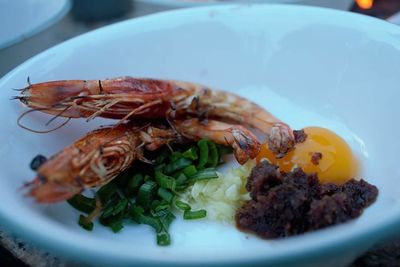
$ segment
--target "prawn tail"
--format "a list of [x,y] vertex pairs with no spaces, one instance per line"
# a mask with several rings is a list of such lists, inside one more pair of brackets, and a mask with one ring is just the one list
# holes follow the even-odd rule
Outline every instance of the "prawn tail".
[[241,165],[246,162],[250,159],[254,159],[258,154],[260,150],[261,146],[260,142],[257,139],[252,133],[243,127],[239,125],[234,125],[230,130],[232,138],[226,138],[227,142],[232,146],[234,153],[235,157]]

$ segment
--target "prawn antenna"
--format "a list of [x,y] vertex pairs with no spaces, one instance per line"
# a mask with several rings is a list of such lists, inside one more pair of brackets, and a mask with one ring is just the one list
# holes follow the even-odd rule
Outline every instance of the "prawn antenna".
[[30,87],[25,87],[23,88],[11,88],[12,90],[22,92],[26,90],[26,89]]
[[46,126],[50,125],[54,120],[61,116],[62,116],[62,114],[66,112],[71,106],[67,106],[66,108],[62,110],[57,114],[50,119],[45,125]]
[[[33,109],[26,111],[19,116],[17,120],[17,125],[22,128],[31,132],[38,133],[49,133],[58,129],[62,127],[67,124],[70,120],[72,118],[68,118],[62,123],[56,127],[48,130],[36,130],[28,127],[22,124],[21,121],[25,116],[33,112],[47,110],[46,108],[36,108],[38,109]],[[50,123],[46,123],[46,127],[48,124]]]
[[[29,76],[28,75],[27,80],[28,86],[21,88],[10,88],[15,91],[23,92],[30,88],[32,84],[31,84]],[[13,99],[15,99],[14,97]]]
[[28,101],[27,102],[27,97],[25,96],[14,96],[9,99],[11,100],[18,100],[22,102],[23,104],[27,105]]

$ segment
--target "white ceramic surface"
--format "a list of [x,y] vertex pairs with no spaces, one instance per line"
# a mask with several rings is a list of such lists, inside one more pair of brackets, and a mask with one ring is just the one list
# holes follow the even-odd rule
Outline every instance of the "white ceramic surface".
[[60,42],[61,35],[58,23],[70,9],[70,0],[0,0],[0,77],[30,57]]
[[69,9],[70,4],[69,0],[11,0],[0,0],[0,21],[2,26],[0,28],[0,49],[2,49],[30,37],[46,28],[54,23],[66,13]]
[[[326,9],[291,6],[222,6],[166,12],[120,23],[83,35],[50,49],[26,62],[0,80],[0,192],[0,223],[38,245],[62,255],[94,265],[116,266],[165,265],[210,264],[288,266],[344,266],[374,243],[399,229],[400,215],[398,153],[400,146],[398,135],[399,126],[394,122],[400,113],[398,102],[400,78],[400,28],[387,22],[360,15]],[[295,128],[311,125],[328,127],[343,136],[353,148],[363,166],[363,176],[380,189],[379,198],[360,218],[352,222],[296,237],[272,241],[265,241],[239,232],[233,226],[207,221],[190,222],[178,220],[171,226],[172,246],[158,248],[152,231],[147,226],[127,225],[119,235],[100,227],[89,233],[81,229],[76,222],[78,214],[66,204],[40,206],[30,201],[18,188],[35,174],[27,168],[30,161],[38,152],[49,156],[86,132],[105,122],[101,120],[88,124],[81,120],[72,121],[65,127],[49,134],[34,134],[17,127],[16,119],[26,108],[9,98],[17,93],[10,88],[24,88],[28,76],[35,82],[62,79],[97,79],[123,75],[176,79],[196,82],[238,93],[262,105]],[[34,113],[30,118],[30,125],[39,128],[50,117]]]
[[134,0],[134,1],[149,4],[147,3],[153,4],[172,7],[189,7],[210,5],[221,4],[232,4],[236,3],[245,4],[252,4],[256,3],[261,4],[261,3],[288,4],[292,4],[309,5],[316,6],[325,7],[344,10],[349,10],[354,1],[352,0]]

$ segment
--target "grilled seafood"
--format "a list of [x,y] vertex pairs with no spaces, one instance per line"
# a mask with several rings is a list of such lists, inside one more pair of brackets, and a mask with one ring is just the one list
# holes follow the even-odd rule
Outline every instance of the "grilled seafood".
[[165,130],[149,126],[141,126],[126,124],[122,124],[116,127],[106,127],[91,132],[64,149],[40,166],[37,172],[37,177],[29,184],[30,190],[29,194],[35,198],[38,202],[55,202],[67,199],[81,192],[84,188],[88,188],[102,185],[108,182],[130,166],[134,160],[143,158],[143,145],[153,150],[174,139],[176,134],[169,129]]
[[[36,178],[28,184],[29,194],[41,203],[48,203],[66,200],[79,193],[84,189],[103,185],[109,182],[120,173],[132,165],[133,161],[137,159],[147,161],[143,156],[144,148],[151,151],[171,142],[178,142],[182,141],[181,135],[174,130],[169,128],[153,126],[154,124],[143,125],[131,123],[126,123],[113,127],[105,127],[89,133],[51,158],[39,167]],[[206,137],[220,144],[231,145],[239,162],[244,163],[249,157],[254,159],[260,148],[258,141],[248,130],[240,126],[234,126],[211,120],[206,124],[202,124],[196,118],[188,121],[180,121],[176,124],[178,132],[182,132],[185,137],[192,140],[196,140],[202,137]],[[196,127],[193,131],[190,127]]]
[[177,131],[185,137],[189,139],[199,140],[205,137],[210,139],[219,144],[227,145],[232,147],[236,158],[239,163],[243,164],[249,160],[254,158],[257,156],[260,149],[260,144],[255,136],[249,131],[241,125],[232,125],[217,121],[207,121],[207,124],[203,123],[197,119],[189,119],[184,121],[175,121],[175,127]]
[[129,77],[100,80],[68,80],[47,82],[35,84],[30,84],[20,91],[22,95],[15,97],[31,108],[57,116],[72,118],[85,118],[89,120],[99,116],[107,118],[118,119],[122,122],[131,119],[154,119],[161,118],[178,119],[190,117],[204,117],[249,126],[260,130],[267,135],[270,148],[279,158],[284,155],[294,147],[294,136],[290,127],[276,118],[271,114],[254,103],[234,94],[222,91],[214,90],[197,84],[167,80],[141,79]]

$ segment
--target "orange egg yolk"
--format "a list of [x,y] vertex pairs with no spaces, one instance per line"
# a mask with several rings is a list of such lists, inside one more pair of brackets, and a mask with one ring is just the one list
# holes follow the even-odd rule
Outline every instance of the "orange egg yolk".
[[272,163],[279,166],[281,171],[289,172],[295,167],[301,167],[306,174],[317,173],[321,182],[325,183],[329,182],[337,184],[341,184],[351,179],[356,177],[358,170],[358,163],[347,143],[340,137],[330,130],[318,127],[308,127],[303,129],[307,135],[306,140],[302,143],[297,143],[295,149],[282,158],[276,159],[274,154],[268,148],[267,143],[263,144],[260,152],[257,158],[257,163],[263,159],[267,159]]

